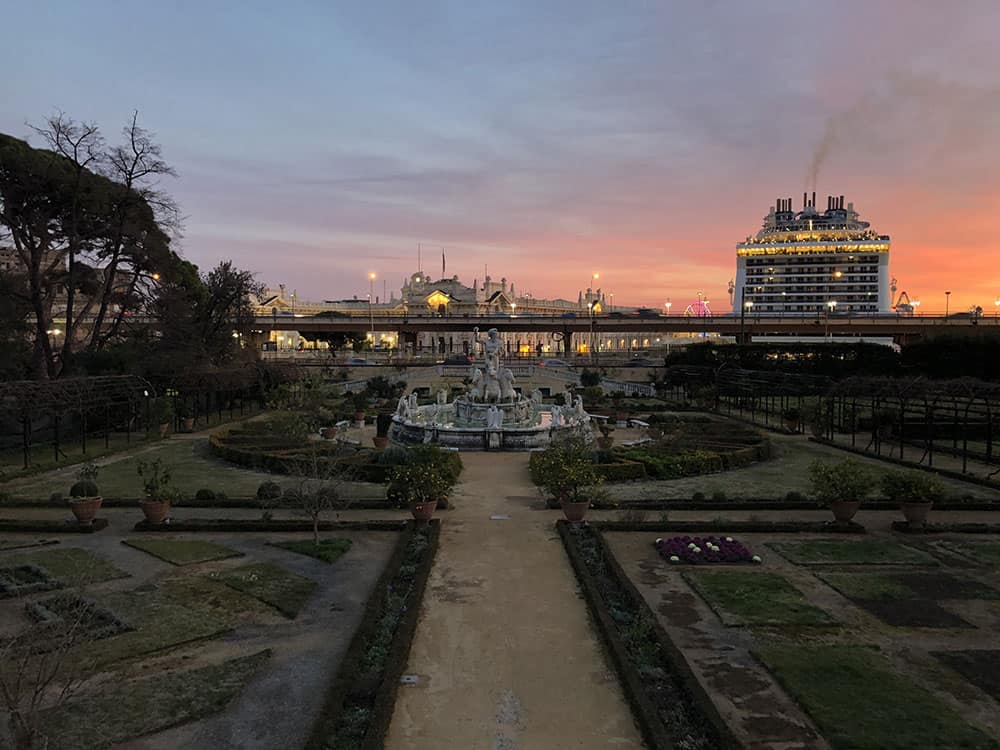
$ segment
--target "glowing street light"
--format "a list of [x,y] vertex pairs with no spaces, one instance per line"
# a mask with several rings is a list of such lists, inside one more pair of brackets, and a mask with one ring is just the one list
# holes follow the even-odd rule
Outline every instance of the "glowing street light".
[[666,310],[666,315],[669,316],[670,314],[670,310],[672,306],[672,301],[668,298],[666,302],[665,300],[664,306]]
[[994,303],[995,307],[995,319],[997,318],[997,314],[1000,313],[1000,298],[997,298]]

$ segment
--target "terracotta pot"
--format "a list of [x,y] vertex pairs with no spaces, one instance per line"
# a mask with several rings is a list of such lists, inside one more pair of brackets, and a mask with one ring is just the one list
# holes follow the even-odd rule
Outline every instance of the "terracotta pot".
[[69,505],[72,512],[78,522],[82,525],[88,525],[92,524],[102,504],[102,496],[95,497],[75,498],[69,498]]
[[565,517],[569,521],[575,523],[583,521],[590,506],[590,501],[572,502],[564,499],[561,503],[561,507]]
[[151,524],[161,524],[165,522],[170,514],[171,506],[170,501],[164,501],[142,500],[140,506],[144,514],[146,521]]
[[159,425],[159,433],[161,438],[165,438],[169,430],[170,424],[165,422]]
[[830,502],[830,507],[836,521],[840,523],[849,523],[857,513],[861,505],[861,500],[838,500]]
[[596,439],[597,444],[600,450],[605,451],[610,450],[612,446],[615,438],[610,436],[606,437],[602,436]]
[[389,442],[388,436],[373,436],[373,442],[375,447],[380,450],[384,449],[388,446]]
[[412,515],[416,520],[423,521],[429,521],[433,516],[437,506],[438,500],[421,503],[411,503],[409,507]]
[[325,439],[335,439],[337,432],[337,427],[325,427],[320,430],[321,436]]
[[929,512],[933,505],[933,501],[919,502],[909,502],[903,501],[900,506],[904,516],[909,525],[913,527],[921,527],[925,525]]
[[192,432],[194,428],[195,423],[195,419],[193,417],[183,418],[183,429],[187,432]]
[[354,414],[354,421],[363,423],[365,419],[365,411],[356,411]]

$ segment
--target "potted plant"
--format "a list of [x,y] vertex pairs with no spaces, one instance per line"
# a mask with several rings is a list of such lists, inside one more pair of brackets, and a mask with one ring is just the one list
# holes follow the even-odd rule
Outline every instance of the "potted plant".
[[432,518],[439,501],[447,500],[453,487],[453,479],[446,470],[432,462],[411,462],[398,466],[392,470],[387,495],[392,500],[407,504],[415,520],[428,521]]
[[185,399],[180,401],[179,405],[177,409],[179,418],[181,419],[183,430],[186,432],[193,432],[195,421],[192,408],[189,402]]
[[143,478],[144,497],[139,503],[148,524],[159,524],[165,522],[169,516],[171,507],[171,502],[176,496],[176,490],[171,487],[170,470],[163,465],[161,459],[157,458],[150,461],[139,460],[137,469],[139,476]]
[[583,520],[592,501],[599,493],[598,487],[603,480],[593,460],[590,448],[584,437],[574,435],[565,437],[549,446],[546,450],[547,458],[541,478],[542,486],[557,499],[567,520],[575,523]]
[[798,432],[802,417],[801,411],[798,407],[792,406],[787,408],[782,412],[782,416],[786,429],[791,432]]
[[808,471],[813,497],[829,504],[836,522],[845,524],[851,521],[858,511],[863,500],[870,494],[873,483],[872,471],[852,457],[834,462],[817,460],[810,465]]
[[597,442],[598,448],[602,451],[609,451],[614,443],[614,438],[613,434],[615,427],[608,422],[603,420],[599,421],[595,421],[597,428],[601,436],[597,438]]
[[166,437],[174,417],[174,410],[172,402],[170,398],[163,396],[154,400],[151,406],[151,417],[152,423],[159,425],[159,433],[161,437]]
[[389,442],[388,434],[392,421],[392,413],[388,412],[381,412],[376,415],[376,436],[373,437],[374,444],[377,449],[382,450],[388,446]]
[[102,499],[96,482],[98,468],[92,461],[79,469],[76,474],[77,481],[70,487],[69,507],[77,520],[81,525],[91,525],[102,504]]
[[904,516],[910,527],[917,528],[923,527],[935,500],[939,500],[944,493],[940,480],[934,475],[927,472],[915,470],[890,470],[884,474],[881,480],[881,490],[890,501],[899,503]]
[[352,401],[355,410],[354,415],[354,419],[356,422],[363,423],[365,419],[365,415],[369,404],[369,400],[367,395],[364,391],[354,394]]

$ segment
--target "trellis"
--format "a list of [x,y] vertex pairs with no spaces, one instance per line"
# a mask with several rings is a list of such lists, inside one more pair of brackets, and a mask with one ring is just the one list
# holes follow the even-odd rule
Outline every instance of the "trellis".
[[155,396],[155,389],[146,379],[133,375],[123,375],[31,381],[10,381],[0,383],[0,418],[20,423],[21,445],[25,468],[30,467],[33,436],[37,423],[48,420],[51,431],[54,455],[57,462],[63,454],[64,436],[64,420],[76,416],[80,421],[79,437],[83,454],[87,452],[88,423],[99,422],[104,435],[106,448],[109,442],[114,417],[123,416],[128,443],[146,411],[140,407]]

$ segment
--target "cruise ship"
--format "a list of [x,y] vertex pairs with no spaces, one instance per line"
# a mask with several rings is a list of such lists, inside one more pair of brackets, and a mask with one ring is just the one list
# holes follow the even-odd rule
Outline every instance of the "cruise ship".
[[821,213],[816,208],[816,195],[803,193],[803,209],[797,212],[793,210],[791,198],[779,198],[764,219],[763,227],[756,235],[737,245],[737,275],[731,290],[734,314],[847,315],[877,314],[891,311],[889,260],[890,237],[871,230],[869,223],[861,220],[852,203],[844,204],[844,196],[828,196],[826,210]]

